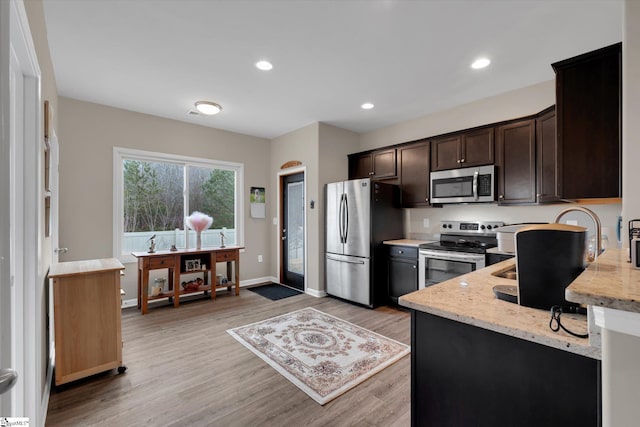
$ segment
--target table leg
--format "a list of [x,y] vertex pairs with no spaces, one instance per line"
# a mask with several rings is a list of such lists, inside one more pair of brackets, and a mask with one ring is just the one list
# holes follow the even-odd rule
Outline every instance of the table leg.
[[174,307],[178,308],[179,304],[179,295],[181,286],[180,285],[180,268],[179,261],[180,257],[177,257],[178,260],[174,266],[174,267],[169,269],[169,274],[174,276],[173,277],[174,302]]
[[137,278],[137,308],[140,309],[141,307],[141,301],[142,281],[141,275],[142,273],[140,267],[138,267]]
[[239,288],[240,278],[239,269],[240,271],[239,262],[239,251],[236,251],[235,258],[235,295],[239,297]]
[[212,253],[211,262],[211,273],[212,277],[211,294],[211,299],[214,300],[216,299],[217,289],[217,270],[216,255]]
[[149,271],[147,268],[143,268],[141,278],[142,282],[141,289],[141,298],[142,302],[141,311],[143,315],[147,313],[148,307],[148,291],[149,275]]

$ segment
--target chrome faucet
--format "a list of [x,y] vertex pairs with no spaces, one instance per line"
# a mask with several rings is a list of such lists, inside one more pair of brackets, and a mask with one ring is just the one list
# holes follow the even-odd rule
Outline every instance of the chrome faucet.
[[602,249],[601,234],[601,224],[599,219],[597,215],[592,211],[586,208],[579,206],[574,206],[563,210],[555,217],[554,222],[558,224],[562,216],[569,212],[575,211],[582,212],[589,216],[593,220],[596,229],[595,234],[596,247],[595,250],[594,261],[600,254]]

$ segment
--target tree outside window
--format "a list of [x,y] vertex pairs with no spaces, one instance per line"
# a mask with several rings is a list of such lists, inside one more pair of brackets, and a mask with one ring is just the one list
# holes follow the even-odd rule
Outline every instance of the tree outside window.
[[148,160],[140,158],[127,158],[122,156],[122,193],[123,223],[122,253],[127,254],[133,251],[148,251],[150,237],[156,234],[156,250],[167,250],[174,244],[178,248],[195,247],[195,232],[185,229],[184,218],[194,211],[199,211],[213,217],[214,221],[210,229],[202,233],[202,246],[220,246],[220,231],[225,234],[225,244],[236,244],[237,170],[232,168],[205,166],[183,162]]

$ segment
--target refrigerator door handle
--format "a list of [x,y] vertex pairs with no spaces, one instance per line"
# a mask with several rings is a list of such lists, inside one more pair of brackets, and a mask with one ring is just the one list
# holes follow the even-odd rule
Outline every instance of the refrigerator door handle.
[[349,221],[348,202],[348,198],[346,194],[344,195],[345,205],[345,210],[344,208],[345,213],[344,232],[344,243],[347,243],[348,234],[349,230]]
[[354,261],[342,259],[334,258],[330,256],[327,255],[327,259],[334,261],[342,262],[346,263],[355,264],[365,264],[365,262],[363,261]]
[[343,226],[344,218],[343,220],[344,212],[344,202],[345,194],[343,193],[340,198],[339,217],[338,225],[340,238],[340,243],[344,243]]

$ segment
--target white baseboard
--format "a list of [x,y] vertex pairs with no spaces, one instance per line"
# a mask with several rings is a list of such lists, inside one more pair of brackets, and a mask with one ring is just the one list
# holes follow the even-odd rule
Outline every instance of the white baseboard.
[[[278,283],[278,278],[271,276],[262,277],[258,278],[243,280],[240,281],[240,287],[245,287],[253,285],[267,282],[271,282]],[[137,298],[133,299],[122,300],[121,308],[137,307]]]
[[326,291],[320,291],[312,289],[307,289],[306,292],[306,294],[313,296],[318,298],[325,297],[329,294],[326,293]]

